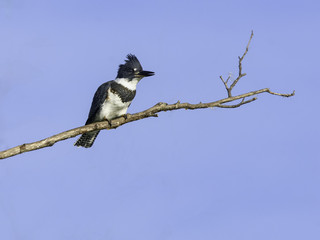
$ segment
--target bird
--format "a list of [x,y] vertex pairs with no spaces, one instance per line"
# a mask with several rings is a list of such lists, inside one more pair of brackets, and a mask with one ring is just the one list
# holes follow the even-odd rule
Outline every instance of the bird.
[[[144,71],[137,57],[132,54],[127,54],[124,64],[120,64],[118,70],[115,80],[108,81],[99,86],[94,95],[89,113],[88,118],[85,124],[86,125],[96,122],[103,121],[108,121],[111,127],[111,120],[122,116],[126,117],[128,108],[130,105],[136,94],[136,89],[137,85],[142,78],[153,76],[155,73],[151,71]],[[100,130],[93,131],[82,134],[78,140],[73,144],[78,147],[90,148],[93,144],[100,131]]]

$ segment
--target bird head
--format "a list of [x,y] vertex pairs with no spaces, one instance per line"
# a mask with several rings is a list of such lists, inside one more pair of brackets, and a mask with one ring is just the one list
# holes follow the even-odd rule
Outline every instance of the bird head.
[[139,80],[145,77],[153,76],[154,74],[154,72],[148,71],[144,71],[139,61],[136,56],[132,54],[128,54],[124,64],[119,65],[118,73],[117,74],[117,78],[126,78],[130,80],[135,79],[139,79]]

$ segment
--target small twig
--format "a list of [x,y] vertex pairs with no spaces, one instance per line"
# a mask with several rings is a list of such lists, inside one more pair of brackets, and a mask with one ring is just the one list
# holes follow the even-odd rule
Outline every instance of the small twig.
[[244,102],[245,98],[243,98],[241,102],[239,104],[231,105],[224,105],[220,104],[219,106],[216,107],[223,108],[236,108],[248,103],[252,102],[258,99],[255,97],[249,100],[245,101]]
[[290,97],[295,95],[295,91],[294,91],[290,94],[285,94],[277,93],[273,92],[268,89],[268,91],[267,92],[273,95],[275,95],[285,97]]
[[232,97],[232,90],[238,82],[242,77],[246,76],[246,73],[242,73],[242,62],[247,53],[249,49],[250,44],[254,34],[253,35],[253,31],[251,31],[250,39],[249,40],[245,51],[241,57],[239,55],[238,59],[239,61],[238,66],[239,70],[238,77],[234,80],[230,86],[229,87],[227,83],[230,78],[230,74],[225,82],[221,75],[220,78],[222,81],[227,91],[228,97]]
[[229,74],[228,78],[227,78],[226,82],[227,84],[230,78],[231,78],[231,74]]
[[[228,87],[227,83],[230,78],[230,77],[229,75],[227,79],[225,82],[222,76],[220,76],[220,78],[228,92],[229,87]],[[229,94],[228,95],[230,98]]]

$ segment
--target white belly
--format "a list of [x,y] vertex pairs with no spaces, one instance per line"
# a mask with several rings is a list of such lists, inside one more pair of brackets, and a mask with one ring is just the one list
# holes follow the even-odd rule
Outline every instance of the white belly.
[[106,119],[111,120],[118,117],[123,115],[127,113],[127,110],[131,102],[129,102],[123,103],[118,95],[114,94],[109,90],[108,93],[108,97],[101,107],[101,112],[100,110],[99,118],[100,120],[104,120]]

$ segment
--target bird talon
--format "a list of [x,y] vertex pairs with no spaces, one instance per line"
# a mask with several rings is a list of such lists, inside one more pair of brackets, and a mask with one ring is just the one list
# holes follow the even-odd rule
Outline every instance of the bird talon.
[[132,114],[126,113],[128,114],[124,114],[123,116],[125,120],[129,119],[127,118]]
[[108,123],[110,126],[111,129],[112,125],[111,120],[105,119]]

